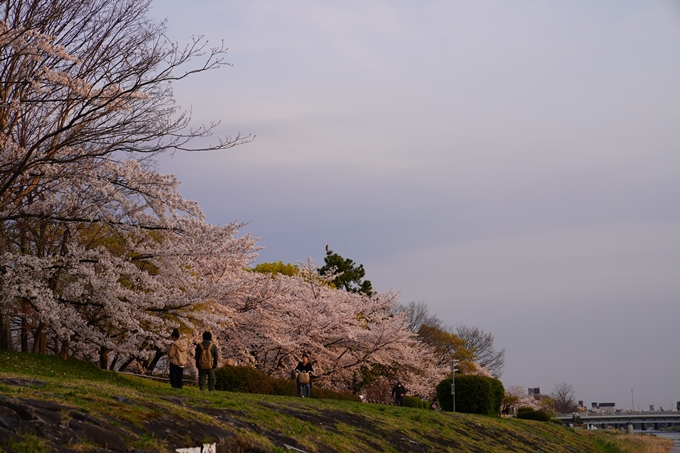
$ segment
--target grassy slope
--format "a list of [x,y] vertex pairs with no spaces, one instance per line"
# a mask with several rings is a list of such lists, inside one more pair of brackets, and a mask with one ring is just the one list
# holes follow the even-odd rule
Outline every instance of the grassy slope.
[[[170,389],[168,385],[100,370],[91,364],[72,360],[65,361],[53,356],[0,352],[0,378],[16,377],[41,380],[48,384],[44,387],[20,387],[0,384],[0,394],[15,397],[48,400],[64,405],[77,407],[93,416],[110,420],[120,428],[133,427],[146,429],[144,423],[168,417],[179,420],[193,420],[220,427],[235,434],[239,448],[232,451],[247,451],[246,445],[257,445],[266,451],[283,452],[285,442],[310,452],[367,452],[374,451],[397,452],[423,451],[462,452],[538,452],[603,453],[652,451],[644,443],[624,440],[625,436],[611,436],[604,433],[575,432],[552,424],[512,419],[505,419],[358,403],[222,392],[209,393],[186,387],[181,391]],[[171,445],[159,439],[132,429],[126,440],[128,445],[151,451],[170,451],[181,446],[176,441]],[[134,401],[135,405],[120,403],[112,398],[120,394]],[[181,397],[185,405],[179,406],[162,398]],[[186,434],[183,441],[187,444],[197,441]],[[86,451],[88,446],[75,447]]]

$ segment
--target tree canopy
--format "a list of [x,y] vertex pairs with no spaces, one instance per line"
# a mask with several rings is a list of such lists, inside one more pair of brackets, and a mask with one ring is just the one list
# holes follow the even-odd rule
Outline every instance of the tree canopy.
[[574,412],[579,408],[575,400],[575,392],[573,388],[570,384],[563,382],[556,384],[553,390],[549,395],[552,400],[553,406],[556,413],[561,414]]
[[255,272],[272,275],[273,276],[281,274],[281,275],[292,276],[298,275],[300,273],[300,269],[298,265],[287,263],[284,264],[281,260],[277,262],[267,262],[258,264],[249,270]]
[[325,265],[318,269],[320,276],[329,273],[338,274],[331,282],[336,288],[355,293],[361,293],[370,296],[374,293],[371,282],[364,279],[366,273],[362,264],[358,265],[352,260],[335,253],[326,246],[326,255],[324,258]]
[[505,349],[498,351],[494,349],[494,338],[492,334],[486,332],[478,327],[472,327],[464,325],[458,325],[455,330],[456,334],[461,338],[466,348],[471,351],[476,362],[480,365],[488,369],[494,377],[500,377],[504,365]]

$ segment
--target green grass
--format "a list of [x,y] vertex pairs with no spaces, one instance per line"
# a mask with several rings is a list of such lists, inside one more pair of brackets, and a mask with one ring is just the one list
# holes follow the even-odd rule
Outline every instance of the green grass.
[[[202,392],[189,386],[178,392],[166,384],[99,369],[88,363],[71,359],[64,361],[56,357],[0,351],[0,376],[46,381],[46,387],[19,387],[0,384],[0,393],[10,396],[48,400],[64,405],[76,407],[90,415],[111,420],[114,425],[124,430],[131,424],[144,430],[146,421],[152,422],[165,414],[177,420],[195,421],[220,427],[235,434],[234,441],[246,446],[254,444],[273,452],[286,451],[280,438],[264,435],[268,432],[296,440],[300,448],[310,452],[319,452],[322,444],[341,452],[364,452],[377,450],[376,444],[386,453],[408,451],[411,445],[418,445],[427,451],[484,452],[523,452],[548,451],[556,453],[618,453],[622,452],[641,453],[645,450],[620,449],[621,437],[615,443],[609,442],[607,434],[576,432],[550,423],[449,413],[416,408],[386,406],[337,400],[305,399],[294,397],[223,392]],[[173,446],[149,434],[139,435],[129,431],[126,441],[129,446],[149,451],[160,452],[189,445],[195,439],[183,434]],[[24,444],[10,447],[17,452],[28,451],[39,453],[46,445],[38,438],[26,438]],[[205,410],[223,412],[238,423],[223,422]],[[166,395],[183,398],[184,405],[180,406],[163,399]],[[135,405],[120,403],[112,398],[120,394],[133,401]]]

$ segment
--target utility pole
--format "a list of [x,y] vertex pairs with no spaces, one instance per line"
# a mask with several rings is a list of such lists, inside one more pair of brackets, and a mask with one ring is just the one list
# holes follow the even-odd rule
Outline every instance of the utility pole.
[[455,412],[456,411],[455,406],[455,373],[454,368],[455,362],[452,360],[450,364],[451,368],[451,373],[452,379],[451,390],[453,406],[453,412]]

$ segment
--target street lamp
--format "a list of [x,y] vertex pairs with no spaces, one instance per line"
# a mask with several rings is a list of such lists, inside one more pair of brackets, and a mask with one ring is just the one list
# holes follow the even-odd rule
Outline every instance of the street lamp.
[[451,388],[452,400],[453,404],[452,406],[453,410],[451,411],[455,412],[455,375],[454,368],[455,362],[452,360],[450,364],[451,370],[452,381]]
[[634,398],[633,391],[634,390],[631,390],[632,406],[632,411],[635,412]]

